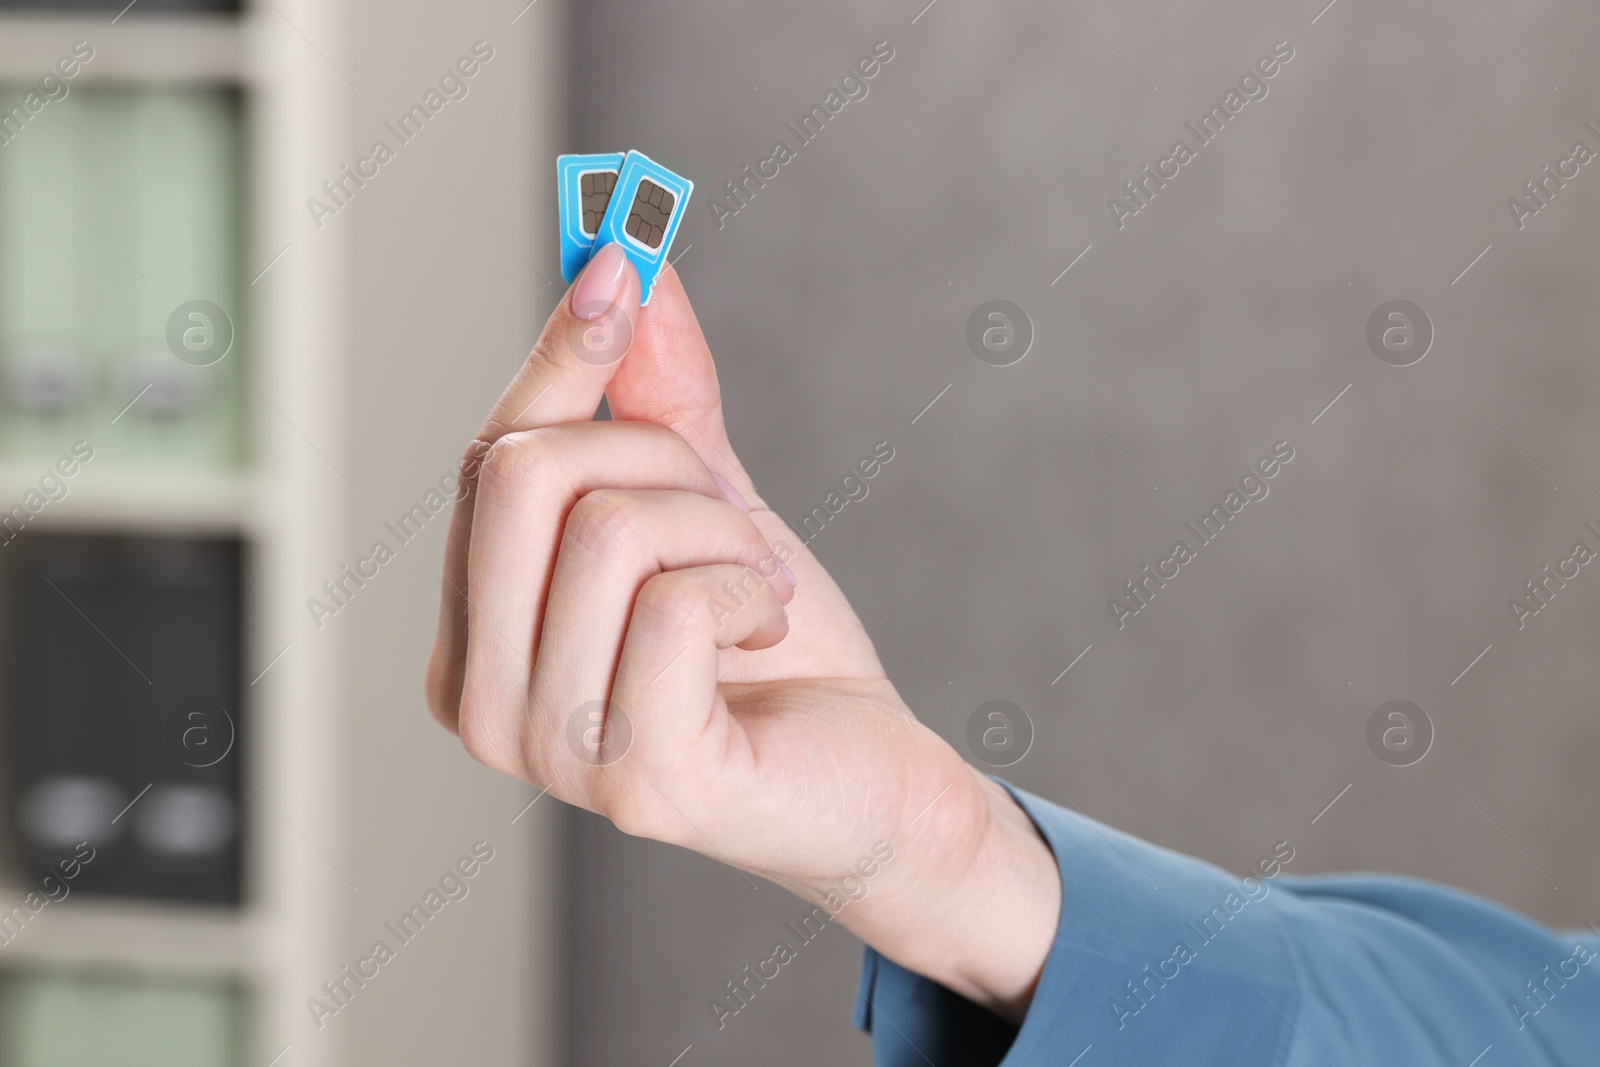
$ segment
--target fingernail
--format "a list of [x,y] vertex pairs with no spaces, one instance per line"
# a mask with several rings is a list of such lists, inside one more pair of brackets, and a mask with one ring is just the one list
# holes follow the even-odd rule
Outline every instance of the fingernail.
[[792,588],[797,588],[797,580],[791,570],[786,563],[779,561],[781,571],[787,579]]
[[570,304],[572,314],[582,321],[592,321],[601,317],[618,301],[622,291],[628,262],[626,254],[619,244],[608,244],[600,249],[585,267],[571,295]]
[[748,505],[740,493],[729,483],[719,476],[713,473],[713,477],[723,497],[727,502],[745,512],[749,512]]

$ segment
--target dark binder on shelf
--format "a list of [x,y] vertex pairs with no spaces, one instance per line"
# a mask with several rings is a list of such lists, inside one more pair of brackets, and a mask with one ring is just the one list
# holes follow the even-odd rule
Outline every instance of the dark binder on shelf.
[[241,883],[241,663],[242,547],[235,540],[67,535],[32,530],[0,549],[0,603],[6,608],[0,646],[4,651],[4,688],[0,692],[10,764],[7,777],[17,879],[29,884],[60,875],[63,861],[78,860],[70,892],[222,904],[238,903]]

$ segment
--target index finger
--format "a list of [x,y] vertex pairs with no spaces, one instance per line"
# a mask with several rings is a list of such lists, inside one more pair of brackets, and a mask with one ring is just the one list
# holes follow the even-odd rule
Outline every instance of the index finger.
[[612,377],[627,352],[638,319],[640,288],[637,274],[620,245],[608,245],[597,252],[554,311],[526,360],[491,410],[467,457],[475,450],[480,454],[506,433],[591,419]]
[[428,673],[430,704],[449,706],[459,699],[463,679],[471,595],[468,585],[468,547],[470,543],[479,466],[492,444],[511,432],[592,419],[607,386],[627,352],[638,317],[640,292],[638,275],[620,246],[613,244],[599,250],[552,313],[533,349],[495,405],[464,455],[446,545],[439,627]]

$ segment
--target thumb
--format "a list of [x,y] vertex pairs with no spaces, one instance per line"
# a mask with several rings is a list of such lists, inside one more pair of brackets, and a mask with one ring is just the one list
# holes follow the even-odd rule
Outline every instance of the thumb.
[[725,429],[720,388],[712,355],[676,271],[668,264],[656,279],[649,305],[640,308],[629,351],[605,391],[613,419],[651,422],[668,427],[685,439],[714,474],[730,483],[753,507],[761,503],[752,481],[735,454]]

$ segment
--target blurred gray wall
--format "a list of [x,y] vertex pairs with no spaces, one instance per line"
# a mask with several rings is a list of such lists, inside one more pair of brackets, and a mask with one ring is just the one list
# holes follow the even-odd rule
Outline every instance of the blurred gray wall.
[[[1519,633],[1506,601],[1600,522],[1600,371],[1595,364],[1600,162],[1587,166],[1519,231],[1505,201],[1581,139],[1600,150],[1600,77],[1591,57],[1600,11],[1578,5],[1297,0],[1199,5],[896,0],[894,4],[591,0],[575,13],[575,112],[568,151],[643,149],[697,181],[678,264],[718,358],[733,440],[770,501],[791,520],[814,506],[876,441],[889,440],[897,456],[810,546],[843,584],[845,578],[893,679],[921,718],[962,748],[969,715],[988,699],[1012,699],[1032,717],[1037,741],[1008,779],[1134,833],[1240,871],[1282,839],[1296,846],[1292,872],[1374,867],[1449,881],[1566,925],[1600,919],[1600,863],[1591,829],[1600,801],[1594,646],[1600,633],[1600,566],[1586,567]],[[705,1002],[769,948],[799,904],[779,890],[572,814],[571,1063],[667,1063],[690,1043],[689,1064],[867,1064],[868,1043],[848,1027],[858,947],[832,929],[719,1034]],[[1120,632],[1105,602],[1171,545],[1280,439],[1296,453],[1271,486]],[[1158,159],[1280,39],[1295,50],[1269,87],[1119,231],[1106,201]],[[879,40],[895,57],[813,142],[719,229],[708,201],[752,165]],[[1003,369],[979,362],[963,338],[969,313],[992,297],[1020,304],[1037,334],[1027,358]],[[1421,304],[1437,334],[1425,359],[1405,368],[1379,362],[1364,337],[1372,311],[1393,298]],[[1368,750],[1368,716],[1392,698],[1418,703],[1437,734],[1421,763],[1391,767]]]

